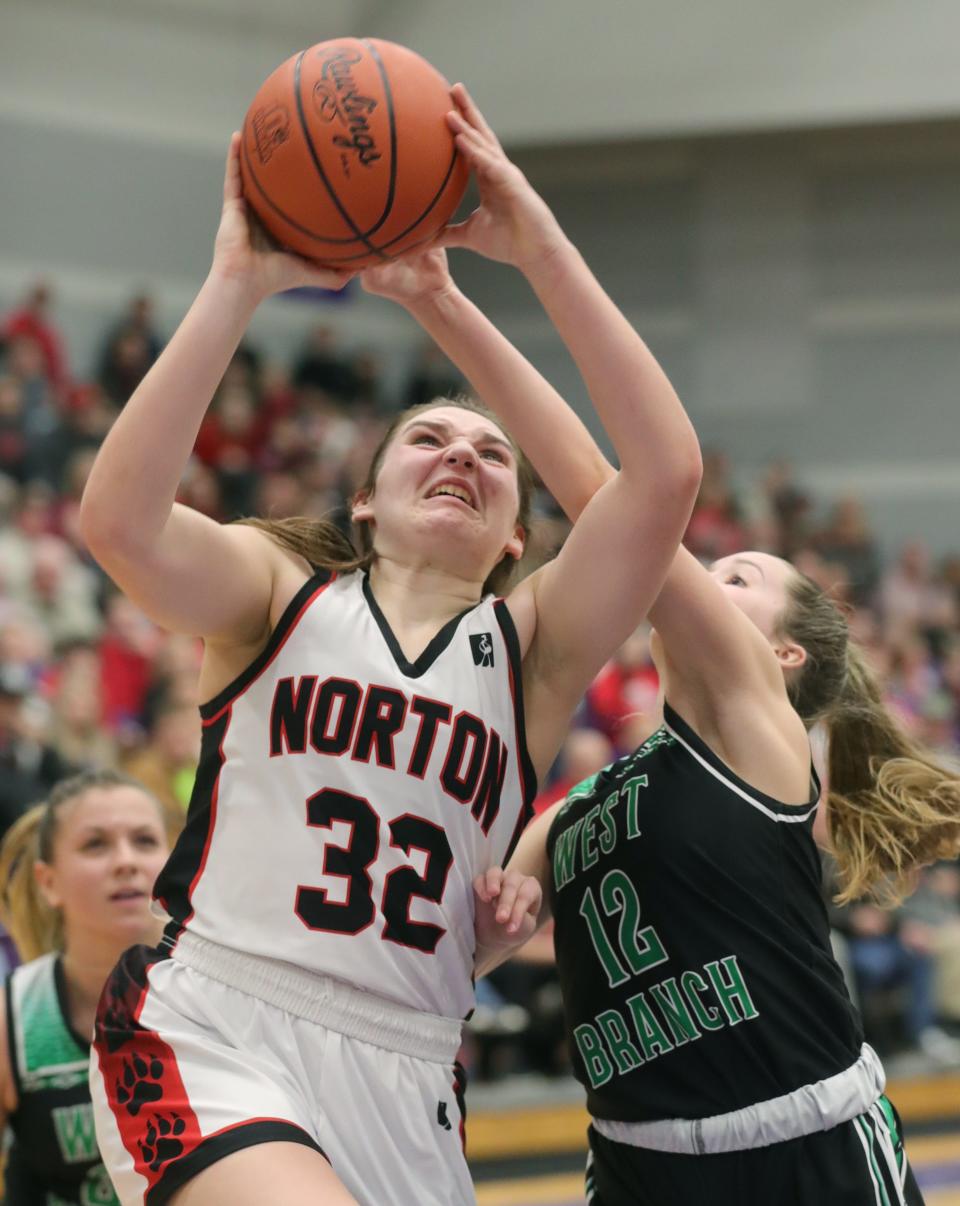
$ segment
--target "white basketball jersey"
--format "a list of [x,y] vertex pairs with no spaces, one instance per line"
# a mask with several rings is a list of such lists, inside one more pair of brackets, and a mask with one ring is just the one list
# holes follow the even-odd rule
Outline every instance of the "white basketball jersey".
[[506,603],[490,596],[446,624],[413,664],[407,661],[374,598],[365,573],[316,576],[304,585],[285,612],[261,655],[219,696],[202,707],[203,745],[187,825],[157,883],[156,897],[178,925],[235,950],[290,962],[432,1013],[461,1018],[473,1007],[474,877],[489,866],[505,862],[531,812],[535,781],[524,740],[519,645]]

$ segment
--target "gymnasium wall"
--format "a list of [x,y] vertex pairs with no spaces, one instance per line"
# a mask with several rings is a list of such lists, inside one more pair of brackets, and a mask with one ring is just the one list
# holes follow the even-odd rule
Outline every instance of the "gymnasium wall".
[[[865,497],[888,544],[922,531],[937,548],[953,545],[960,484],[957,411],[960,369],[960,120],[904,120],[960,113],[960,75],[955,69],[960,7],[930,0],[920,12],[902,3],[789,6],[774,21],[770,4],[598,5],[590,38],[580,9],[554,4],[552,23],[539,2],[504,7],[447,5],[442,22],[433,3],[325,5],[323,35],[363,27],[409,42],[468,79],[494,119],[522,148],[516,152],[603,280],[662,357],[707,443],[723,447],[746,473],[774,455],[789,455],[810,484],[826,495],[852,488]],[[6,0],[0,15],[0,309],[40,273],[57,282],[58,314],[79,372],[87,370],[100,333],[130,291],[151,287],[164,328],[173,327],[206,271],[217,217],[223,146],[256,81],[311,36],[317,17],[296,0],[259,11],[251,0],[168,0],[162,11],[145,0]],[[288,355],[310,324],[329,317],[352,343],[381,347],[398,375],[417,331],[399,310],[356,293],[350,302],[319,309],[279,300],[263,308],[254,334],[279,355]],[[455,267],[461,281],[579,407],[586,404],[578,379],[522,284],[505,270],[459,255]],[[803,131],[786,127],[854,119],[871,125]],[[596,143],[600,130],[626,136],[616,143]],[[530,53],[539,27],[541,59]]]

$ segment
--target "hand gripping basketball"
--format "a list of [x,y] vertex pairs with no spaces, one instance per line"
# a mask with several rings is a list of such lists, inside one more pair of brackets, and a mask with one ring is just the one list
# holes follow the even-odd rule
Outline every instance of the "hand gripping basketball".
[[456,289],[448,268],[446,253],[442,248],[433,248],[426,251],[412,252],[385,265],[367,268],[360,275],[361,284],[365,291],[408,306]]
[[480,205],[466,221],[446,228],[437,238],[438,246],[466,248],[491,259],[511,264],[524,272],[534,269],[566,243],[566,238],[548,206],[532,187],[518,167],[510,161],[492,130],[462,84],[455,84],[450,93],[455,106],[447,116],[448,125],[454,134],[457,148],[473,172],[480,195]]
[[223,206],[215,243],[213,269],[220,277],[243,284],[257,300],[288,289],[305,286],[339,290],[350,280],[354,272],[324,268],[296,255],[279,251],[247,206],[242,193],[240,169],[240,134],[233,133],[228,151],[223,190]]
[[467,183],[468,171],[444,118],[450,104],[448,81],[433,66],[410,49],[381,39],[342,37],[319,43],[292,56],[271,74],[255,95],[244,121],[240,168],[247,202],[280,245],[327,265],[356,269],[383,263],[430,242],[456,211]]

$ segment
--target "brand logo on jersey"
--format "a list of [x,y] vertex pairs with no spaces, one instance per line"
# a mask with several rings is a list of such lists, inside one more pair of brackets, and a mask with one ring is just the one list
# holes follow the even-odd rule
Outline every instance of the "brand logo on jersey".
[[494,667],[494,652],[492,638],[492,634],[488,633],[473,634],[469,637],[473,656],[474,664],[481,667]]
[[453,1128],[447,1115],[447,1106],[445,1101],[439,1101],[437,1109],[437,1122],[444,1130],[449,1131]]

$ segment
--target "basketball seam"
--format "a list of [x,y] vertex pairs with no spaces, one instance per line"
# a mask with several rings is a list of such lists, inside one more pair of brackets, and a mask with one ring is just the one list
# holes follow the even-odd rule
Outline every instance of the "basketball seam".
[[[391,247],[404,238],[422,222],[436,205],[442,196],[450,180],[459,155],[455,147],[446,175],[443,181],[431,201],[414,221],[401,232],[379,247],[373,247],[379,254]],[[361,252],[353,256],[345,256],[327,261],[331,263],[348,263],[355,259],[362,258],[365,253]],[[404,253],[430,240],[424,239],[419,243],[414,244],[409,248],[405,249]]]
[[296,61],[294,72],[294,93],[298,116],[305,141],[313,163],[322,182],[341,217],[354,232],[357,240],[365,245],[370,253],[376,254],[379,259],[389,260],[384,254],[369,241],[351,217],[328,180],[321,161],[315,149],[305,117],[301,93],[301,63],[307,51],[302,51]]
[[243,152],[251,178],[263,200],[282,220],[302,234],[318,242],[337,244],[355,244],[358,240],[354,237],[342,238],[319,235],[299,223],[276,204],[266,192],[263,185],[257,175],[249,151],[246,137],[243,141]]
[[390,167],[387,196],[384,209],[379,220],[365,232],[365,237],[371,236],[383,225],[392,211],[395,196],[398,167],[397,160],[398,149],[397,144],[395,114],[391,87],[388,75],[377,50],[368,39],[360,39],[361,44],[368,48],[375,62],[382,81],[388,114],[390,137]]
[[[306,119],[301,90],[301,64],[308,50],[301,51],[294,66],[294,89],[298,118],[307,148],[316,171],[327,193],[344,222],[354,233],[353,237],[326,236],[308,228],[286,213],[268,194],[255,169],[246,136],[243,141],[243,152],[247,169],[261,199],[282,221],[311,241],[336,247],[360,243],[364,249],[351,255],[328,257],[319,246],[316,253],[328,263],[347,264],[373,255],[383,262],[392,257],[386,252],[413,232],[437,206],[447,189],[460,156],[455,142],[446,172],[433,197],[412,222],[383,244],[374,243],[370,238],[390,217],[396,193],[398,142],[392,91],[385,64],[370,39],[357,39],[374,60],[383,85],[390,133],[390,166],[387,201],[380,217],[368,230],[361,229],[348,212],[327,176],[310,134]],[[404,248],[405,253],[430,241],[431,235]]]

